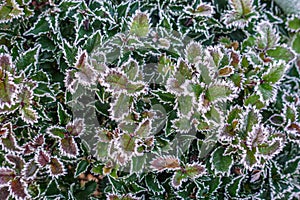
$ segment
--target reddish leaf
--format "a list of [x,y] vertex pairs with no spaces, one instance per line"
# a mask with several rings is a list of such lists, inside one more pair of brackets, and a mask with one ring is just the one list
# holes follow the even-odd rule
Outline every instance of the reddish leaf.
[[45,140],[43,135],[37,135],[39,136],[35,137],[34,141],[35,145],[36,145],[40,146],[44,144]]
[[37,164],[35,162],[33,158],[32,160],[27,163],[23,171],[23,176],[28,179],[31,180],[29,179],[34,179],[38,171],[38,167],[39,168]]
[[49,155],[42,150],[40,150],[36,157],[36,160],[41,167],[43,167],[47,165],[50,161],[50,159]]
[[11,154],[7,154],[9,155],[6,155],[6,160],[13,165],[16,169],[20,171],[21,170],[23,169],[24,164],[24,160],[19,156]]
[[11,169],[5,168],[0,168],[0,186],[4,186],[8,184],[8,182],[14,179],[16,175],[15,176],[15,171]]
[[160,172],[165,170],[168,169],[172,170],[179,169],[180,169],[180,166],[179,159],[172,156],[169,156],[165,157],[160,157],[155,159],[150,162],[152,168]]
[[68,157],[76,157],[78,153],[78,149],[76,144],[75,143],[74,138],[70,137],[65,137],[67,138],[62,139],[60,143],[61,148],[63,155],[67,156]]
[[1,188],[0,189],[0,199],[3,200],[7,200],[9,196],[10,192],[9,194],[9,187],[3,187]]
[[15,199],[24,199],[28,196],[27,195],[26,191],[25,186],[26,188],[25,184],[22,183],[20,179],[14,179],[11,183],[10,187],[11,191],[11,195],[14,197],[18,197]]
[[49,165],[50,173],[50,174],[54,176],[55,177],[63,175],[65,171],[64,172],[64,168],[62,162],[57,159],[58,158],[51,158],[50,167]]

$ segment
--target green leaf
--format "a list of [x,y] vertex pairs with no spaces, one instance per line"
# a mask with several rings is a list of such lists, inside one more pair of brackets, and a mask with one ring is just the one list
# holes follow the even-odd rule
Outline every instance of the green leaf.
[[17,18],[22,17],[20,16],[24,15],[23,10],[24,9],[19,7],[21,6],[15,2],[17,1],[11,0],[7,0],[3,2],[2,1],[0,8],[0,23],[5,23]]
[[[296,34],[292,42],[292,47],[294,51],[298,54],[300,54],[300,33]],[[300,27],[299,28],[300,30]]]
[[120,141],[122,149],[126,151],[126,152],[130,152],[133,153],[135,149],[136,144],[135,142],[136,138],[130,135],[131,134],[124,133],[121,137]]
[[51,181],[48,186],[46,190],[46,191],[45,195],[50,197],[51,196],[55,196],[61,194],[61,190],[59,189],[59,185],[58,185],[56,180],[55,179]]
[[270,49],[276,46],[279,40],[279,36],[276,33],[276,31],[269,22],[263,21],[258,26],[257,30],[260,35],[261,36],[257,38],[257,44],[258,48],[263,50]]
[[246,167],[250,168],[251,170],[253,166],[257,163],[257,159],[256,159],[254,151],[249,151],[251,150],[247,149],[246,152],[244,159],[244,160]]
[[187,95],[181,95],[183,96],[178,96],[177,99],[178,103],[178,107],[180,114],[182,114],[184,116],[191,116],[193,112],[193,105],[195,104],[193,96]]
[[278,62],[280,63],[276,63],[270,66],[270,69],[264,74],[263,74],[262,78],[265,82],[272,83],[277,83],[283,76],[286,70],[286,64],[282,62]]
[[217,101],[223,101],[231,98],[234,93],[234,86],[231,86],[227,84],[225,82],[223,83],[218,83],[210,85],[207,90],[205,95],[208,100],[212,102]]
[[40,45],[39,45],[35,47],[26,51],[17,59],[16,64],[15,64],[18,70],[23,70],[30,66],[36,66],[36,64],[38,61],[38,57],[40,49]]
[[263,83],[258,86],[258,90],[263,98],[265,100],[269,100],[273,98],[274,98],[274,91],[273,86],[272,86],[268,83]]
[[192,127],[191,122],[191,120],[189,118],[185,117],[182,117],[178,118],[172,121],[173,125],[173,127],[179,131],[187,133]]
[[133,18],[133,20],[131,26],[130,33],[134,34],[139,37],[143,37],[147,36],[147,35],[149,31],[149,22],[148,15],[144,13],[137,13]]
[[275,140],[271,143],[263,144],[259,145],[258,148],[259,153],[265,156],[270,157],[276,154],[280,151],[282,147],[282,143],[281,140],[277,139]]
[[83,190],[76,191],[74,194],[74,195],[77,200],[88,199],[88,197],[92,195],[95,191],[97,187],[97,183],[93,181],[91,181],[87,182],[84,186],[85,187],[81,189]]
[[77,177],[82,173],[86,172],[90,164],[89,163],[87,160],[81,160],[77,165],[74,175],[75,179]]
[[36,36],[36,37],[50,32],[50,25],[46,19],[46,17],[45,16],[41,17],[43,16],[39,17],[38,19],[32,27],[26,32],[25,31],[25,35],[29,36],[30,35]]
[[287,21],[287,25],[288,29],[294,32],[296,32],[300,30],[300,17],[293,16],[295,17],[292,18]]
[[131,165],[130,172],[133,173],[137,173],[137,174],[142,172],[144,168],[145,163],[146,165],[147,158],[147,154],[142,155],[144,156],[136,156],[131,158]]
[[111,103],[111,107],[110,109],[111,113],[111,117],[114,119],[118,120],[125,117],[125,115],[129,113],[129,110],[131,106],[131,98],[123,93],[121,93],[118,97],[118,98],[114,100],[115,101]]
[[246,132],[250,132],[253,129],[254,125],[258,124],[260,120],[260,115],[258,111],[258,110],[255,109],[250,107],[248,111],[244,114],[245,118],[245,122],[243,123],[245,123],[244,127],[245,125],[245,130]]
[[270,49],[266,51],[267,55],[272,58],[273,58],[278,61],[283,60],[287,62],[289,62],[294,59],[295,55],[294,54],[289,48],[281,46],[278,46],[274,49]]
[[164,192],[164,188],[163,187],[159,182],[157,179],[157,176],[154,175],[150,173],[146,176],[145,177],[145,182],[148,189],[155,194],[160,194]]
[[233,163],[233,160],[231,156],[224,156],[224,148],[220,147],[214,151],[210,160],[214,169],[216,173],[223,173],[221,174],[227,173],[227,175],[230,171],[231,167]]
[[66,109],[64,109],[62,104],[58,102],[57,106],[57,110],[59,122],[59,124],[63,126],[64,125],[65,125],[70,121],[71,117],[70,113],[69,115]]
[[64,128],[60,127],[51,127],[47,129],[47,132],[55,137],[60,138],[64,138],[65,136],[66,130]]
[[235,178],[234,178],[226,187],[228,194],[232,197],[237,197],[239,193],[239,188],[240,190],[242,179],[243,181],[243,176],[239,176]]

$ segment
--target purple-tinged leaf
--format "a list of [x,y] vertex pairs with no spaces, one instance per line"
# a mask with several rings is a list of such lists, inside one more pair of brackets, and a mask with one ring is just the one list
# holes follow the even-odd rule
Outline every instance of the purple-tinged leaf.
[[7,168],[1,167],[0,170],[0,184],[1,188],[3,186],[7,186],[9,182],[15,178],[16,174],[14,170]]
[[155,170],[156,171],[161,172],[165,170],[175,170],[180,169],[180,163],[179,159],[173,156],[163,156],[155,159],[150,162],[151,166],[151,168]]
[[3,200],[8,200],[9,194],[10,196],[9,187],[1,187],[0,190],[0,199]]
[[34,145],[41,146],[45,143],[45,139],[43,135],[39,135],[35,137],[34,140]]
[[106,196],[107,198],[105,199],[110,200],[140,200],[140,198],[138,198],[131,194],[127,194],[122,196],[123,195],[111,194],[107,194]]
[[250,183],[257,182],[255,181],[259,180],[263,171],[261,170],[254,170],[251,175]]
[[259,145],[263,143],[267,138],[269,134],[268,133],[266,129],[260,124],[258,124],[254,126],[251,132],[249,132],[246,143],[249,149],[254,148],[255,148]]
[[24,200],[28,197],[27,190],[27,185],[24,183],[22,183],[21,179],[15,179],[11,182],[10,187],[10,192],[13,197],[17,199],[23,199],[21,200],[25,199]]
[[12,154],[8,154],[5,156],[7,161],[14,166],[14,168],[18,170],[19,171],[21,171],[23,168],[25,162],[23,158],[17,155]]
[[85,130],[85,126],[84,121],[83,119],[76,119],[72,122],[74,123],[69,123],[66,127],[66,128],[70,135],[78,137],[79,136],[83,134]]
[[17,152],[22,150],[21,147],[19,147],[16,141],[15,136],[11,133],[13,132],[9,132],[6,137],[1,137],[0,141],[0,145],[1,145],[3,150],[9,152]]
[[1,78],[0,85],[0,108],[2,109],[6,106],[9,108],[13,105],[15,104],[15,100],[17,95],[18,89],[17,85],[14,84],[12,75],[8,72],[6,71],[2,71],[1,67],[0,69],[0,80]]
[[42,150],[39,150],[39,151],[36,155],[35,159],[38,164],[42,167],[46,166],[50,161],[50,157],[47,153]]
[[133,18],[131,24],[130,33],[136,35],[138,37],[146,37],[148,35],[150,23],[149,16],[148,14],[140,12],[137,12]]
[[55,158],[51,158],[50,164],[49,167],[49,171],[52,176],[55,177],[61,176],[65,174],[65,169],[62,162],[59,160],[57,159],[59,158],[53,157]]
[[31,159],[30,161],[26,163],[25,167],[22,172],[23,177],[28,180],[33,180],[36,176],[37,173],[39,169],[39,167],[36,163],[34,159]]
[[62,139],[61,138],[60,144],[60,148],[62,152],[62,154],[70,158],[75,157],[78,155],[78,148],[73,137],[67,137]]

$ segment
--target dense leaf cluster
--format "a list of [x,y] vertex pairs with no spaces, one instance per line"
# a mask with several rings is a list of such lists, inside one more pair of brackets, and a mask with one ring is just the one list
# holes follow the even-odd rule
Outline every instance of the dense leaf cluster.
[[0,199],[108,199],[112,200],[157,199],[300,199],[299,155],[300,151],[300,15],[286,13],[274,1],[256,0],[144,0],[139,1],[99,0],[6,0],[0,3]]

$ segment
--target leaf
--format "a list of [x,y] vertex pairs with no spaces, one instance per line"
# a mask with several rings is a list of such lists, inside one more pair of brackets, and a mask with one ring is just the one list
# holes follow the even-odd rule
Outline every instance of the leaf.
[[16,177],[15,171],[11,169],[2,167],[0,167],[0,184],[1,188],[3,186],[8,186],[8,183]]
[[65,174],[65,170],[63,165],[61,161],[57,160],[59,159],[57,158],[53,157],[55,158],[51,158],[49,167],[50,173],[52,176],[56,177],[61,176]]
[[189,64],[184,61],[184,60],[180,58],[177,63],[178,71],[183,78],[190,80],[192,79],[192,72],[191,68],[192,69],[189,65]]
[[180,114],[184,116],[190,117],[192,115],[193,111],[193,105],[195,105],[196,104],[194,99],[193,96],[187,95],[182,95],[177,97],[178,107]]
[[40,16],[34,24],[29,30],[24,33],[27,36],[32,35],[36,37],[40,36],[40,35],[49,33],[50,31],[50,25],[48,21],[45,16],[40,15]]
[[87,170],[90,165],[90,163],[86,160],[81,160],[77,165],[74,175],[75,178],[79,176],[81,174],[87,171]]
[[23,170],[22,174],[24,177],[25,178],[28,180],[33,180],[36,176],[37,173],[39,169],[39,166],[36,164],[34,159],[33,159],[27,163],[26,164],[24,169]]
[[48,184],[45,194],[47,196],[54,196],[58,194],[61,194],[61,191],[58,184],[57,185],[57,181],[54,179],[53,178],[49,184]]
[[146,137],[150,135],[152,127],[151,125],[152,123],[153,122],[148,119],[146,119],[142,121],[136,129],[134,133],[136,136],[141,137]]
[[57,110],[59,122],[59,124],[63,126],[64,125],[65,125],[70,121],[71,117],[70,113],[69,115],[66,109],[64,109],[62,104],[58,102],[57,106]]
[[243,161],[246,168],[251,170],[257,163],[257,159],[254,152],[249,150],[250,149],[247,149],[243,156],[244,156]]
[[258,124],[256,125],[255,125],[250,133],[248,133],[248,136],[246,142],[247,146],[251,149],[251,148],[255,148],[264,142],[268,137],[268,133],[262,125]]
[[12,21],[12,19],[16,19],[19,18],[24,15],[23,8],[20,8],[20,6],[16,1],[12,0],[7,0],[2,3],[1,2],[0,9],[0,23],[6,23]]
[[182,117],[178,118],[172,121],[173,125],[171,126],[173,127],[177,130],[184,133],[187,133],[192,127],[190,118],[185,117]]
[[154,169],[156,171],[161,172],[165,170],[175,170],[180,169],[180,164],[179,159],[173,156],[163,156],[152,160],[150,163],[152,169]]
[[80,136],[85,132],[85,128],[84,119],[80,118],[76,118],[78,119],[73,120],[73,122],[68,124],[66,127],[67,130],[70,135],[76,137]]
[[33,124],[38,122],[39,115],[38,114],[32,107],[26,106],[21,109],[21,118],[26,122],[30,124]]
[[[0,109],[4,109],[6,105],[8,108],[12,108],[10,107],[15,104],[15,100],[17,93],[16,94],[18,87],[12,82],[13,78],[9,72],[4,73],[6,72],[4,71],[6,70],[1,68],[4,66],[0,66],[0,77],[2,81],[0,83]],[[3,71],[1,70],[5,70]]]
[[259,153],[266,157],[267,158],[271,158],[275,155],[279,153],[282,149],[283,147],[282,140],[278,139],[274,139],[273,141],[268,143],[259,145],[258,148]]
[[96,190],[97,186],[97,183],[93,181],[90,181],[85,184],[83,189],[74,193],[74,196],[79,200],[79,199],[83,199],[87,198],[93,194]]
[[279,63],[274,63],[274,64],[270,66],[269,70],[264,74],[262,75],[262,79],[266,82],[271,83],[273,84],[278,82],[279,81],[280,81],[284,74],[286,70],[286,64],[283,62],[277,62]]
[[273,86],[268,83],[263,83],[258,86],[258,92],[259,92],[258,94],[262,96],[263,100],[267,101],[270,100],[275,99],[273,98],[277,96],[275,94],[276,90],[273,87]]
[[226,66],[218,70],[218,73],[219,77],[226,77],[232,75],[234,72],[234,70],[232,66]]
[[245,120],[244,127],[246,132],[248,132],[252,131],[253,127],[260,122],[261,115],[260,117],[259,111],[254,108],[248,107],[246,111],[243,115]]
[[292,18],[288,19],[287,23],[286,24],[288,29],[293,32],[298,32],[300,29],[300,17],[296,15],[295,14]]
[[148,189],[155,194],[162,194],[164,192],[164,188],[163,187],[159,182],[157,179],[157,176],[154,176],[153,174],[149,174],[145,176],[145,182]]
[[192,164],[187,164],[184,169],[184,172],[188,177],[193,179],[198,178],[198,177],[203,175],[206,171],[206,170],[205,166],[198,163],[194,163]]
[[133,135],[125,133],[121,136],[120,142],[122,149],[123,150],[127,152],[132,153],[135,151],[136,145],[136,141],[135,143],[136,138]]
[[131,25],[130,32],[131,33],[139,37],[146,37],[148,35],[149,29],[149,18],[147,14],[145,13],[137,13],[133,18]]
[[188,7],[186,10],[187,13],[195,16],[211,16],[214,12],[213,8],[210,4],[204,3],[202,3],[196,7],[196,9],[191,8],[193,7]]
[[24,159],[17,155],[12,154],[8,154],[5,156],[7,161],[12,164],[15,169],[20,172],[23,168],[24,164]]
[[210,161],[212,164],[212,165],[213,168],[218,175],[218,173],[225,174],[225,173],[229,174],[231,167],[233,163],[233,160],[231,156],[224,156],[224,148],[219,147],[212,153],[212,157],[211,157]]
[[126,116],[129,112],[129,110],[131,106],[131,98],[129,96],[122,93],[116,98],[118,99],[113,100],[113,101],[109,110],[111,113],[111,118],[119,121],[120,120]]
[[14,179],[11,183],[10,187],[11,195],[17,199],[26,199],[28,196],[27,192],[27,188],[25,184],[21,182],[21,179],[17,178],[19,179]]
[[59,138],[64,138],[65,136],[66,130],[64,128],[56,126],[52,126],[51,128],[50,126],[47,130],[47,133],[51,135],[52,137]]
[[200,43],[193,41],[191,42],[187,45],[187,46],[185,50],[186,57],[189,63],[190,63],[194,64],[202,59],[203,53],[203,49]]
[[172,179],[172,186],[176,188],[182,187],[181,186],[183,181],[186,180],[186,173],[185,175],[182,171],[178,170],[180,171],[176,171],[173,176]]
[[[300,33],[299,33],[297,34],[296,34],[292,42],[292,49],[298,54],[300,54]],[[300,26],[299,29],[300,31]]]
[[243,179],[243,176],[239,176],[235,178],[227,185],[226,186],[226,193],[228,193],[231,197],[235,197],[239,196],[238,193],[239,195],[239,191],[241,187],[241,183]]
[[130,81],[136,81],[138,78],[140,72],[139,70],[139,66],[137,61],[133,59],[129,59],[126,63],[123,64],[122,69],[122,70],[126,75]]
[[235,87],[232,85],[225,82],[223,82],[219,83],[211,84],[207,89],[206,94],[205,92],[205,97],[211,102],[220,101],[224,101],[229,99],[233,99],[231,98],[234,97],[235,93]]
[[73,67],[76,61],[77,49],[78,48],[76,48],[70,44],[69,43],[68,41],[64,39],[63,42],[63,44],[61,48],[63,52],[64,56],[64,58],[66,62],[69,65],[67,66]]
[[10,194],[9,189],[8,187],[1,187],[0,190],[0,199],[3,200],[8,200],[9,194]]
[[273,29],[272,24],[266,21],[262,21],[264,22],[259,23],[257,27],[257,32],[258,32],[260,36],[258,37],[256,42],[259,49],[264,50],[271,49],[275,47],[279,41],[279,35],[277,34],[275,29]]
[[273,58],[278,61],[283,60],[287,62],[287,63],[293,60],[295,57],[294,53],[288,48],[283,46],[277,46],[276,48],[267,50],[266,52],[269,57]]
[[17,60],[15,65],[19,71],[23,70],[29,67],[30,66],[34,66],[35,68],[38,61],[38,58],[40,49],[40,45],[35,46],[37,47],[31,48],[21,54]]
[[131,158],[131,161],[130,172],[133,173],[139,174],[142,173],[145,167],[145,165],[147,162],[146,163],[147,159],[147,157],[145,153],[143,156],[136,156]]
[[36,155],[36,159],[35,159],[38,164],[42,167],[45,167],[48,163],[49,165],[50,160],[50,156],[45,152],[43,150],[39,150],[39,151]]
[[62,154],[70,158],[73,158],[77,156],[78,155],[78,151],[79,151],[77,146],[73,137],[66,137],[62,139],[61,139],[60,143],[60,147]]
[[5,151],[12,152],[17,152],[21,150],[21,149],[18,145],[16,141],[15,136],[10,132],[8,132],[6,137],[1,137],[0,140],[1,142],[0,143],[2,147]]

